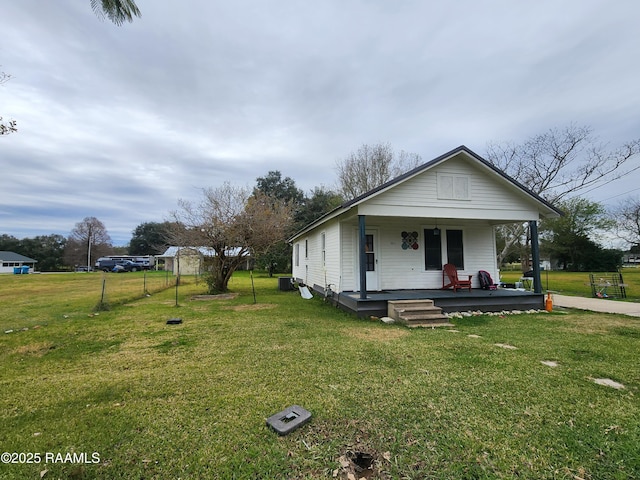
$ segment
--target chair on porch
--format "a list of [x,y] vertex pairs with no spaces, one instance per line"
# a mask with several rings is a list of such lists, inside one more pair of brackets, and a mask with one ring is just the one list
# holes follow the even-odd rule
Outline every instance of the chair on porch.
[[[468,275],[468,280],[462,280],[458,278],[457,270],[455,265],[451,264],[445,264],[443,267],[443,285],[442,289],[454,288],[453,289],[455,293],[459,289],[467,289],[471,292],[471,280],[473,275]],[[448,277],[450,283],[444,283],[446,282],[445,277]]]

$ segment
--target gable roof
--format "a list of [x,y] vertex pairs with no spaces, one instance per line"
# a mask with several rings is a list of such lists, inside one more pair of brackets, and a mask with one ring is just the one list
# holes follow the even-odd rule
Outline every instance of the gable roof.
[[[189,247],[169,246],[165,252],[161,255],[155,256],[158,258],[172,258],[177,256],[178,252],[184,250],[188,252],[197,252],[206,257],[213,257],[217,255],[215,249],[208,247]],[[240,247],[226,249],[225,254],[228,256],[238,256],[241,250]]]
[[188,252],[197,252],[204,256],[211,257],[215,256],[216,254],[214,249],[207,247],[189,247],[169,246],[166,250],[162,255],[157,255],[158,258],[169,258],[176,257],[180,251],[184,250]]
[[450,158],[460,153],[464,153],[481,167],[516,188],[549,211],[553,215],[562,215],[562,212],[547,201],[468,148],[462,145],[395,178],[353,199],[349,200],[327,213],[323,215],[305,227],[290,238],[289,241],[292,241],[299,236],[330,219],[369,199],[386,191],[432,168]]
[[0,261],[9,262],[37,263],[37,260],[30,258],[14,252],[8,251],[0,251]]

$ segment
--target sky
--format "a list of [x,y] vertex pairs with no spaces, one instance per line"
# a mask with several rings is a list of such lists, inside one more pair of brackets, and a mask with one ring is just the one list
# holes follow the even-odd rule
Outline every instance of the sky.
[[[228,183],[253,188],[257,178],[277,169],[307,194],[316,186],[336,186],[336,163],[364,144],[388,143],[395,149],[419,154],[425,162],[463,144],[483,156],[489,143],[520,142],[547,130],[572,124],[591,127],[595,136],[613,148],[640,137],[640,3],[635,0],[542,0],[533,2],[452,0],[447,2],[416,0],[326,0],[314,2],[286,0],[188,1],[136,0],[142,16],[120,27],[95,16],[89,0],[0,0],[0,70],[13,78],[0,86],[0,116],[17,121],[19,132],[0,137],[0,233],[22,238],[54,234],[68,236],[76,224],[89,215],[102,220],[115,245],[126,245],[138,224],[168,220],[180,200],[199,201],[203,189]],[[590,193],[588,198],[606,205],[640,193],[640,170]]]

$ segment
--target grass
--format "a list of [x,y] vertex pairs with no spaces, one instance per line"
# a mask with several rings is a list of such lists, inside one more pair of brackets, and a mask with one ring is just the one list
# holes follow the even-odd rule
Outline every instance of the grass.
[[[234,276],[230,285],[238,298],[206,301],[189,300],[206,288],[192,280],[180,286],[177,308],[173,287],[144,298],[138,287],[127,287],[113,309],[94,315],[101,276],[58,275],[0,276],[0,327],[13,333],[0,333],[0,451],[36,452],[100,454],[98,463],[0,464],[1,479],[47,478],[183,478],[334,478],[346,478],[350,468],[339,463],[355,451],[373,456],[374,478],[544,478],[624,479],[640,477],[640,367],[637,356],[640,321],[632,317],[583,313],[464,318],[455,321],[457,333],[444,329],[413,330],[355,318],[315,299],[306,301],[294,292],[278,292],[276,279],[254,276],[258,302],[254,305],[250,279],[243,272]],[[311,422],[284,438],[266,428],[265,418],[295,403],[313,412]],[[619,390],[593,383],[593,378],[609,378],[626,386]],[[112,278],[134,283],[137,277],[123,274]],[[181,325],[166,325],[167,318],[183,318]],[[542,360],[558,362],[556,368],[541,364]],[[514,345],[516,350],[500,348],[496,344]]]
[[[592,297],[589,274],[588,272],[545,271],[542,271],[541,278],[543,291],[550,290],[561,294],[577,296]],[[636,302],[640,301],[640,268],[630,268],[622,270],[623,279],[627,287],[625,287],[627,297],[626,301],[632,301]],[[512,283],[518,281],[522,275],[521,272],[504,271],[500,273],[503,281]]]

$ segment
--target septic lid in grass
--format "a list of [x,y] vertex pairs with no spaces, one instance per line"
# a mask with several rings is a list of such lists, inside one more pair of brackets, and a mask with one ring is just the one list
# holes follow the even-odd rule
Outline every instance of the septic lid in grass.
[[273,415],[267,419],[266,423],[280,435],[286,435],[309,421],[311,417],[311,413],[296,404],[282,411]]
[[171,325],[180,324],[182,323],[182,319],[180,318],[172,318],[168,320],[167,320],[166,324]]

